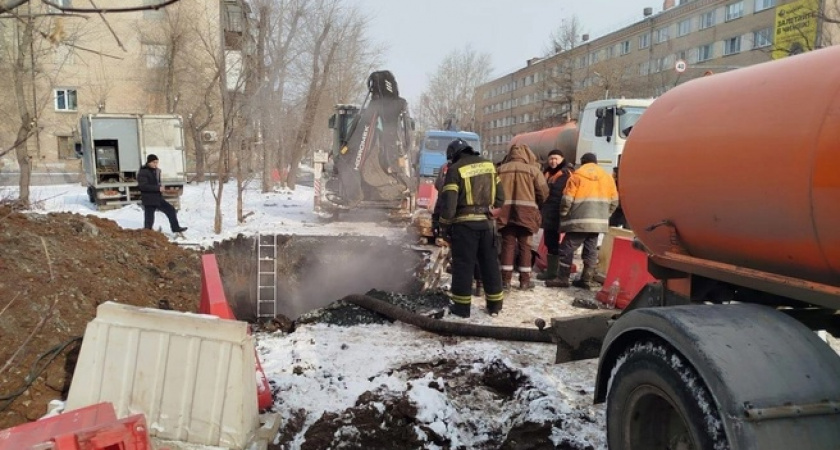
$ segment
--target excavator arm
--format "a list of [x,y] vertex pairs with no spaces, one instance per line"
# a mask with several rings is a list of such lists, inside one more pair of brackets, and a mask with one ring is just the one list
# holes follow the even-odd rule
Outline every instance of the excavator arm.
[[360,109],[339,105],[336,114],[349,114],[353,117],[339,117],[331,122],[336,135],[333,153],[334,163],[331,179],[327,183],[327,201],[342,209],[352,209],[364,202],[383,208],[404,208],[416,188],[408,158],[412,150],[412,123],[406,101],[400,97],[395,79],[388,70],[371,73],[368,79],[368,96]]

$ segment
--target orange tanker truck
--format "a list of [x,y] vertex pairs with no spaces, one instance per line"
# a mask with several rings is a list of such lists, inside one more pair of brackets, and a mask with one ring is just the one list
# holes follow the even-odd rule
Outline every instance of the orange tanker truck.
[[648,270],[658,281],[648,284],[610,327],[601,347],[595,399],[607,403],[607,432],[610,450],[687,449],[840,449],[840,356],[813,331],[824,330],[840,336],[840,71],[840,47],[833,47],[684,83],[656,99],[634,127],[622,156],[622,203],[637,235],[637,245],[648,253]]

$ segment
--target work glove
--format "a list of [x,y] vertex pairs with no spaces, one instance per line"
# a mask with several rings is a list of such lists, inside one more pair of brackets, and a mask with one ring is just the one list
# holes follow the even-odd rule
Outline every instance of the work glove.
[[450,226],[448,225],[440,224],[439,227],[439,237],[444,240],[447,244],[451,244]]
[[440,228],[439,215],[437,214],[433,214],[432,217],[432,230],[433,236],[435,240],[439,238],[440,236]]

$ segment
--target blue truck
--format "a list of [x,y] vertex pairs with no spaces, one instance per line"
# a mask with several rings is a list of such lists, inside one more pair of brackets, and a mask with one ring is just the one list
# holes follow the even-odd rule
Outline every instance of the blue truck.
[[419,180],[417,199],[417,208],[433,209],[437,194],[434,187],[434,182],[446,160],[446,147],[454,140],[460,138],[466,141],[483,156],[479,135],[473,132],[445,130],[430,130],[425,132],[422,141],[418,147],[417,166],[417,173]]

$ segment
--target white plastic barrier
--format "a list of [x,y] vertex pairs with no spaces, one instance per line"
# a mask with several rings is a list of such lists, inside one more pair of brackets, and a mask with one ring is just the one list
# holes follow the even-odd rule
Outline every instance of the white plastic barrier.
[[163,439],[235,449],[246,449],[259,425],[254,372],[255,361],[253,338],[247,334],[247,323],[220,319],[212,316],[134,307],[106,301],[97,308],[97,317],[88,324],[67,401],[67,410],[105,401],[112,402],[119,418],[139,413],[146,414],[150,435]]

